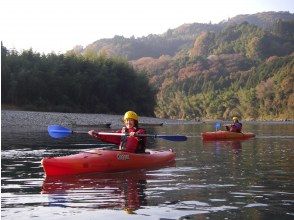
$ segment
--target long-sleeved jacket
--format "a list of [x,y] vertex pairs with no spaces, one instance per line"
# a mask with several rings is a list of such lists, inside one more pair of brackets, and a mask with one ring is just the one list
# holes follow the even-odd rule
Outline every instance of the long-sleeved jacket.
[[[98,139],[99,139],[104,142],[110,143],[118,145],[120,149],[126,151],[126,152],[139,153],[143,153],[145,152],[146,144],[146,137],[128,136],[122,136],[102,135],[98,133],[100,132],[93,132],[93,136]],[[139,128],[134,127],[130,129],[124,127],[120,130],[116,131],[116,133],[127,133],[134,132],[137,134],[146,134],[145,129]]]
[[242,129],[242,123],[239,122],[235,122],[235,123],[231,125],[230,130],[232,132],[239,132],[240,133]]

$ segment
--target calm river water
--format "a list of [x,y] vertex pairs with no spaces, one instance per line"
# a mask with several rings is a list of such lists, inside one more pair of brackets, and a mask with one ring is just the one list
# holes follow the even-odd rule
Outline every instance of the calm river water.
[[242,219],[252,219],[256,220],[265,219],[294,219],[294,123],[244,123],[244,131],[256,132],[256,138],[240,142],[211,142],[203,143],[199,134],[204,131],[210,131],[214,129],[213,122],[187,125],[165,125],[151,128],[147,128],[148,133],[169,134],[182,134],[190,136],[187,142],[175,142],[160,140],[149,140],[149,148],[158,150],[173,149],[176,153],[176,165],[155,170],[144,170],[113,174],[93,174],[52,179],[46,179],[40,163],[42,157],[47,156],[71,154],[91,148],[106,146],[98,143],[86,135],[77,135],[57,140],[50,138],[46,132],[9,132],[2,129],[1,158],[1,215],[2,219],[107,219]]

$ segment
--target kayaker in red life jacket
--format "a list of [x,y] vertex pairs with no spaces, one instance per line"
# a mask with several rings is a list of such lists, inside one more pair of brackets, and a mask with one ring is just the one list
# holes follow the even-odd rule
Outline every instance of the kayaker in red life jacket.
[[126,112],[123,119],[125,124],[125,125],[121,130],[115,131],[118,133],[126,133],[129,135],[127,136],[119,136],[103,135],[99,134],[93,130],[89,131],[89,135],[101,140],[101,141],[118,145],[120,150],[133,153],[145,153],[146,143],[146,137],[139,137],[135,135],[140,134],[146,134],[145,129],[139,128],[138,127],[138,116],[135,112],[131,111],[127,111],[129,112]]
[[241,133],[242,127],[242,123],[240,123],[237,117],[233,117],[233,124],[227,125],[225,125],[227,131],[234,132],[236,132]]

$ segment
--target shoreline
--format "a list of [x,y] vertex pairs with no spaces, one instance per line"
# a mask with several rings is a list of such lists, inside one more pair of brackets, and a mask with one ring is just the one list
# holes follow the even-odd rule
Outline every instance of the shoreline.
[[[56,124],[67,127],[91,126],[91,127],[108,124],[111,124],[110,128],[115,129],[119,128],[123,125],[122,120],[122,115],[99,114],[89,113],[70,113],[48,112],[27,111],[19,110],[5,110],[1,109],[1,132],[9,132],[13,131],[17,132],[36,131],[47,131],[48,125]],[[201,121],[191,120],[162,119],[158,118],[141,116],[140,119],[140,123],[145,124],[180,125],[198,124],[205,123],[215,123],[216,121],[227,122],[229,121],[215,120],[205,120]],[[294,124],[294,120],[285,120],[287,121],[279,120],[265,121],[253,120],[247,121],[242,119],[242,123],[257,123],[274,124],[284,123]]]
[[[13,131],[17,132],[36,131],[47,131],[47,127],[50,125],[56,124],[67,127],[72,127],[87,126],[92,127],[109,124],[111,129],[115,129],[119,128],[123,125],[122,120],[123,115],[98,114],[90,113],[71,113],[49,112],[23,111],[24,110],[1,110],[1,132],[9,132]],[[191,124],[191,122],[187,121],[168,119],[162,119],[151,117],[139,116],[140,123],[145,124],[173,124],[177,125],[189,123]],[[195,124],[200,122],[194,122]]]

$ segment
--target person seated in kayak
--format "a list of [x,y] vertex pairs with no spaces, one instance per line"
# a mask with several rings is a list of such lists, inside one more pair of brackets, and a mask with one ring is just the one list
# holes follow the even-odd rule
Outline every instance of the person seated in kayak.
[[239,122],[238,117],[233,117],[233,124],[227,125],[225,125],[227,131],[234,132],[236,132],[241,133],[242,127],[242,123]]
[[95,138],[99,139],[104,142],[115,144],[119,146],[119,149],[127,152],[136,153],[145,153],[146,143],[146,137],[141,137],[138,135],[146,133],[145,129],[141,128],[138,127],[138,115],[133,111],[127,111],[124,116],[123,120],[125,125],[121,130],[116,131],[116,133],[124,133],[128,135],[124,136],[120,136],[104,135],[99,134],[93,130],[89,131],[88,133]]

